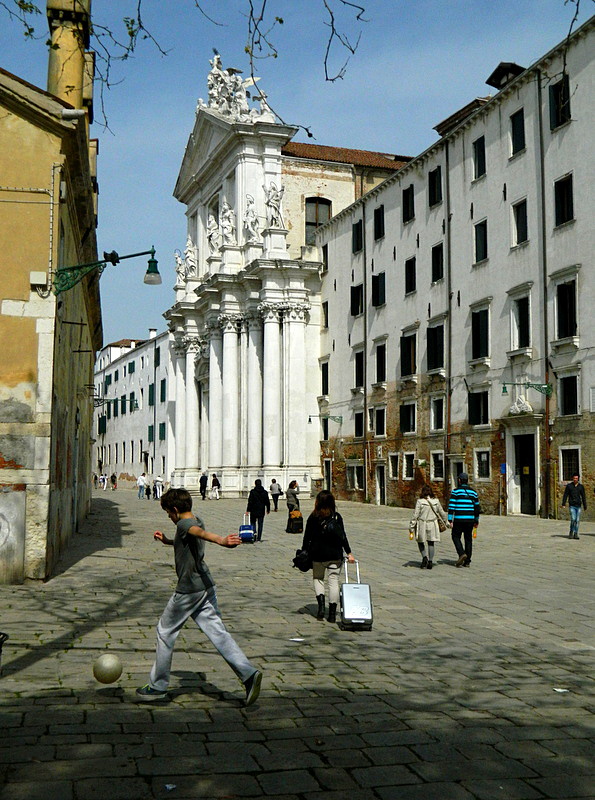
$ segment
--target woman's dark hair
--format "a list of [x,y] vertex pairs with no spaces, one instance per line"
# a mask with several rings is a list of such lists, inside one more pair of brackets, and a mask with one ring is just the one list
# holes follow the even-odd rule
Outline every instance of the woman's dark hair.
[[316,497],[313,515],[327,517],[335,513],[336,508],[333,494],[326,490],[322,490]]
[[166,511],[172,511],[176,510],[181,513],[191,511],[192,507],[192,497],[186,489],[182,489],[172,488],[162,495],[160,502],[162,508]]
[[420,498],[423,499],[429,498],[427,497],[433,498],[435,497],[434,493],[430,485],[424,485],[421,490],[420,494]]
[[295,487],[298,481],[294,480],[292,481],[291,481],[288,487],[290,489],[296,488]]

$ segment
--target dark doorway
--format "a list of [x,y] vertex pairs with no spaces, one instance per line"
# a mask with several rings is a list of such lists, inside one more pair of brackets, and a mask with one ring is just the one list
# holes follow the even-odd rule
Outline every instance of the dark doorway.
[[535,468],[535,438],[533,434],[514,435],[515,447],[515,473],[520,485],[520,509],[521,513],[531,515],[536,515]]
[[324,489],[327,491],[332,491],[332,461],[329,459],[324,459]]
[[386,490],[385,469],[385,465],[377,465],[376,470],[376,502],[381,505],[386,505]]

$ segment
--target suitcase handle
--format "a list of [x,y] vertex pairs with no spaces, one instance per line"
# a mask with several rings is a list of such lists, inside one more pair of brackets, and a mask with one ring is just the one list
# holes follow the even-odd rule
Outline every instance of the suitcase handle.
[[[345,582],[345,583],[349,583],[348,566],[348,559],[344,558]],[[360,580],[359,561],[355,560],[356,571],[356,575],[357,583],[361,582]]]
[[249,525],[250,523],[250,514],[247,512],[245,512],[243,516],[243,524],[245,525]]

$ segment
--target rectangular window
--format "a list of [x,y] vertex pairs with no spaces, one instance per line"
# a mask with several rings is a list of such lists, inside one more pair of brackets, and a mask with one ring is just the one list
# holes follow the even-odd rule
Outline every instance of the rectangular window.
[[555,227],[559,226],[574,219],[573,202],[573,175],[569,175],[555,182],[554,186],[555,198]]
[[329,438],[329,422],[328,418],[323,418],[321,419],[322,429],[322,440],[326,442]]
[[430,427],[432,431],[440,431],[444,429],[444,397],[434,397],[431,399],[430,412]]
[[431,252],[432,264],[432,282],[434,283],[444,278],[444,246],[442,242],[433,247]]
[[475,450],[475,472],[477,480],[485,480],[490,479],[490,450]]
[[385,273],[383,272],[376,275],[372,275],[372,305],[376,307],[384,305],[386,301],[385,288]]
[[354,434],[355,438],[363,438],[364,434],[364,412],[355,412],[354,417]]
[[394,479],[398,479],[399,474],[398,471],[398,454],[392,453],[389,456],[389,478]]
[[354,356],[355,366],[355,373],[354,377],[355,381],[354,386],[356,388],[360,388],[364,386],[364,354],[363,350],[355,352]]
[[112,405],[112,409],[113,417],[116,418],[118,417],[119,408],[119,404],[117,399],[114,399]]
[[164,441],[166,437],[166,424],[165,422],[161,422],[160,424],[159,422],[159,441]]
[[468,420],[470,425],[484,425],[489,423],[488,408],[488,391],[481,391],[479,392],[470,392],[468,395]]
[[409,294],[416,291],[416,256],[405,260],[405,294]]
[[357,253],[361,251],[363,247],[363,223],[361,219],[357,222],[352,224],[352,253]]
[[475,263],[478,263],[488,258],[488,245],[487,224],[487,220],[483,220],[474,226],[475,250]]
[[434,206],[442,202],[442,189],[441,166],[437,166],[436,168],[428,173],[428,202],[430,207]]
[[516,246],[525,242],[528,240],[527,202],[525,199],[513,205],[512,209],[513,213],[513,245]]
[[107,420],[105,415],[103,415],[98,418],[98,434],[105,434],[107,429]]
[[122,462],[123,464],[126,463],[126,442],[122,442]]
[[122,395],[120,399],[120,408],[121,414],[122,416],[126,414],[127,408],[127,400],[126,395]]
[[570,121],[571,117],[569,79],[565,74],[562,79],[549,87],[550,121],[550,128],[553,130]]
[[416,357],[416,334],[411,334],[407,335],[403,335],[400,340],[401,370],[401,375],[402,377],[415,374],[417,370]]
[[375,434],[377,437],[386,435],[386,411],[385,407],[375,408]]
[[328,328],[329,317],[328,316],[329,310],[329,306],[328,301],[324,301],[321,307],[322,313],[322,317],[321,319],[322,323],[322,327],[326,329]]
[[105,381],[105,386],[106,388],[110,386],[112,382],[112,375],[110,374],[106,376]]
[[165,402],[167,398],[166,383],[166,379],[162,379],[160,382],[160,402]]
[[380,205],[380,206],[374,209],[374,239],[377,240],[385,236],[384,211],[384,205]]
[[148,428],[148,442],[153,444],[154,440],[154,425],[149,425]]
[[134,463],[134,442],[132,439],[130,442],[130,463]]
[[155,350],[155,367],[161,366],[160,365],[161,361],[160,356],[160,349],[158,346]]
[[155,383],[150,383],[148,389],[149,393],[148,394],[148,405],[150,406],[154,406],[155,402]]
[[111,419],[111,411],[112,405],[111,401],[108,400],[106,404],[107,417],[107,421]]
[[444,367],[444,325],[436,325],[427,329],[427,369],[430,370],[440,369]]
[[403,480],[412,480],[414,477],[415,457],[415,453],[412,452],[408,453],[403,453]]
[[325,396],[329,394],[329,361],[321,362],[320,369],[321,367],[321,395]]
[[114,463],[117,464],[118,464],[118,458],[119,448],[118,443],[115,443],[114,446]]
[[472,360],[489,357],[489,310],[486,308],[472,312]]
[[414,186],[412,183],[410,186],[402,190],[402,219],[405,224],[410,221],[415,217],[414,196]]
[[574,375],[560,378],[559,383],[559,397],[560,415],[574,415],[579,413],[578,400],[578,376]]
[[561,475],[560,478],[562,482],[567,482],[571,481],[574,474],[580,474],[580,451],[578,447],[560,448]]
[[128,372],[129,374],[133,374],[135,371],[135,361],[131,361],[128,365]]
[[400,409],[400,428],[402,433],[413,433],[416,429],[416,405],[414,401],[401,404]]
[[359,285],[351,287],[351,316],[357,316],[363,313],[363,285],[359,283]]
[[431,476],[432,480],[444,480],[444,452],[442,451],[431,452]]
[[329,267],[328,254],[328,244],[324,244],[322,247],[322,262],[323,266],[322,271],[327,272]]
[[529,296],[514,299],[513,309],[514,319],[513,317],[514,333],[513,349],[525,348],[530,346],[530,317]]
[[383,344],[377,344],[376,349],[376,382],[381,383],[386,382],[386,344],[382,343]]
[[473,155],[474,179],[476,180],[486,174],[486,161],[485,138],[486,137],[482,136],[473,142]]
[[521,108],[510,117],[511,149],[511,155],[514,155],[525,149],[526,144],[525,139],[524,110]]
[[364,469],[363,464],[359,463],[353,464],[348,463],[346,472],[347,482],[347,489],[364,489]]
[[115,370],[114,375],[114,383],[117,382],[118,382],[119,376],[119,370]]
[[561,339],[576,336],[577,332],[576,282],[577,281],[573,280],[566,283],[559,284],[557,287],[557,338]]

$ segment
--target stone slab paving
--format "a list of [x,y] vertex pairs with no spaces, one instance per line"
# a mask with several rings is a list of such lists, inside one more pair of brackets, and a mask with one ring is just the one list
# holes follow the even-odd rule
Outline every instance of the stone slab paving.
[[[152,541],[153,530],[173,528],[155,501],[138,500],[133,490],[95,493],[92,514],[70,545],[55,576],[47,583],[0,587],[0,628],[11,635],[3,650],[0,683],[0,799],[9,800],[125,800],[268,797],[283,800],[519,800],[595,798],[594,696],[595,610],[594,580],[595,524],[583,522],[579,541],[567,540],[567,521],[486,517],[481,524],[471,567],[455,569],[455,550],[446,532],[432,571],[420,570],[417,548],[407,537],[409,510],[340,503],[354,554],[361,560],[362,578],[372,585],[375,614],[373,631],[352,633],[316,619],[310,577],[291,568],[291,559],[302,537],[286,534],[284,511],[266,518],[263,543],[230,550],[207,545],[225,622],[241,646],[266,675],[258,704],[245,710],[241,685],[192,622],[181,632],[174,656],[170,703],[137,705],[134,690],[146,682],[154,652],[154,626],[175,583],[172,550]],[[224,534],[238,528],[244,507],[242,500],[196,502],[208,529]],[[92,678],[92,661],[106,650],[119,654],[125,669],[117,684],[102,686]]]

